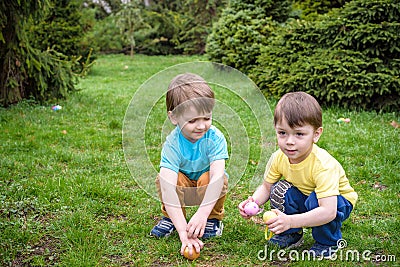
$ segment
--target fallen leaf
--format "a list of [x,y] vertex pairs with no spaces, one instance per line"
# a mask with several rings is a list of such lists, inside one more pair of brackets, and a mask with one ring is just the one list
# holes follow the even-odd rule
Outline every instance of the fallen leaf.
[[390,124],[395,128],[396,128],[396,129],[400,127],[400,124],[393,120]]
[[375,182],[373,186],[371,186],[375,189],[381,190],[385,190],[387,187],[387,186],[382,184],[379,182]]

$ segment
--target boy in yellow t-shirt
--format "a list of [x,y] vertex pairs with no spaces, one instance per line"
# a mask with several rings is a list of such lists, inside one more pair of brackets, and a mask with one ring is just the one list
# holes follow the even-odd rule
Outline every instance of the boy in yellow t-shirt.
[[261,205],[270,200],[271,207],[278,216],[266,222],[269,229],[276,234],[267,242],[277,245],[282,248],[295,247],[301,244],[303,237],[302,227],[311,227],[313,237],[315,241],[309,252],[314,256],[328,258],[333,256],[337,250],[337,243],[342,237],[341,230],[342,222],[348,218],[359,196],[350,185],[345,173],[339,162],[326,151],[316,145],[323,131],[322,124],[322,113],[321,108],[315,98],[305,92],[292,92],[283,96],[277,104],[274,114],[274,120],[279,150],[273,153],[267,165],[263,183],[248,199],[240,203],[238,207],[242,217],[247,219],[251,217],[245,213],[244,207],[249,201],[253,201]]

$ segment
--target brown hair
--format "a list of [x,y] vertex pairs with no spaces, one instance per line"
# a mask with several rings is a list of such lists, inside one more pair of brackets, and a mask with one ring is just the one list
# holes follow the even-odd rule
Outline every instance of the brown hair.
[[172,111],[180,113],[189,107],[195,107],[197,111],[205,113],[211,113],[214,107],[215,102],[214,98],[214,94],[212,90],[204,79],[198,75],[191,73],[187,73],[178,75],[171,81],[166,94],[166,101],[167,111]]
[[322,110],[319,104],[316,99],[312,96],[304,92],[292,92],[284,95],[279,101],[275,109],[274,116],[274,125],[281,122],[284,117],[288,124],[292,128],[302,126],[305,124],[309,124],[315,128],[313,129],[317,129],[322,126]]

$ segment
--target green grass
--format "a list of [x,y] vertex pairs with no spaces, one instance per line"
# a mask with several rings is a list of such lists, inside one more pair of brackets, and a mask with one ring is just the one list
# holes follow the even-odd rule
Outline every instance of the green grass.
[[[342,163],[353,186],[359,194],[359,201],[349,220],[344,223],[343,236],[348,245],[343,251],[357,250],[361,255],[365,250],[371,261],[338,259],[334,261],[294,261],[279,259],[275,252],[272,259],[259,259],[256,254],[265,248],[263,228],[259,220],[247,221],[241,219],[236,206],[251,193],[249,186],[259,154],[259,149],[253,147],[258,143],[253,141],[248,168],[239,182],[229,192],[226,204],[225,230],[222,238],[207,240],[200,258],[194,262],[189,262],[179,255],[180,242],[176,234],[167,239],[158,240],[148,237],[149,231],[161,216],[159,202],[144,191],[130,173],[124,158],[121,130],[123,126],[125,112],[135,92],[148,78],[167,67],[180,63],[199,60],[203,58],[178,56],[162,57],[150,57],[138,55],[133,58],[120,55],[100,57],[89,76],[81,81],[78,88],[82,89],[67,100],[57,102],[64,108],[55,112],[51,110],[51,104],[44,106],[35,106],[26,101],[7,109],[0,109],[0,139],[1,149],[0,172],[0,265],[5,266],[245,266],[260,266],[264,265],[287,266],[395,265],[399,265],[400,161],[399,157],[400,145],[399,130],[389,125],[392,120],[399,121],[399,113],[382,114],[350,111],[339,108],[329,108],[324,111],[324,132],[319,143]],[[151,146],[149,152],[155,166],[161,145],[155,140],[146,140]],[[307,229],[304,244],[300,252],[312,245],[311,230]],[[352,118],[349,124],[339,124],[335,121],[342,116]],[[158,120],[165,121],[164,112],[155,112],[154,123]],[[396,261],[378,262],[385,257],[396,256]],[[252,141],[256,136],[252,129],[248,129]]]

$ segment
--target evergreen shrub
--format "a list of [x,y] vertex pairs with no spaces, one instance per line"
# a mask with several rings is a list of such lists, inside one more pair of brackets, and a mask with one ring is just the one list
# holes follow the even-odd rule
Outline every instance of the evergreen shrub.
[[293,6],[295,8],[293,9],[301,10],[301,16],[300,16],[302,19],[311,20],[315,19],[319,14],[323,14],[328,13],[331,9],[335,8],[339,8],[343,6],[346,2],[350,2],[352,0],[296,0]]
[[148,54],[185,54],[189,55],[196,54],[203,54],[205,51],[206,41],[213,22],[217,19],[220,14],[220,10],[226,6],[227,0],[211,0],[207,1],[189,0],[177,0],[175,1],[165,1],[155,2],[143,10],[143,19],[150,27],[147,29],[139,30],[135,37],[137,41],[137,52]]
[[253,79],[267,95],[279,97],[288,92],[301,90],[311,93],[323,103],[339,105],[346,107],[381,110],[399,110],[400,100],[400,3],[388,0],[357,0],[347,3],[342,9],[336,9],[314,21],[304,21],[294,20],[284,26],[277,35],[269,39],[269,44],[262,47],[261,54],[257,60],[257,64],[251,71],[250,75]]
[[247,73],[256,63],[256,59],[260,53],[260,49],[263,45],[267,45],[267,41],[272,32],[276,30],[278,23],[283,22],[288,18],[290,10],[290,1],[256,0],[238,1],[240,0],[232,0],[229,7],[223,10],[222,14],[217,23],[213,24],[213,29],[207,40],[206,52],[209,59],[218,62],[234,67],[242,72]]
[[109,53],[117,53],[123,51],[124,46],[124,42],[121,34],[120,33],[118,28],[114,22],[114,18],[112,16],[108,16],[102,20],[97,21],[94,25],[92,29],[84,36],[84,43],[93,48],[95,52],[100,52],[108,54]]
[[178,54],[182,53],[182,50],[177,48],[179,42],[178,38],[182,28],[183,19],[180,14],[157,6],[154,10],[144,10],[143,16],[144,20],[151,26],[147,29],[138,30],[135,35],[136,43],[136,52],[151,55],[159,55]]

